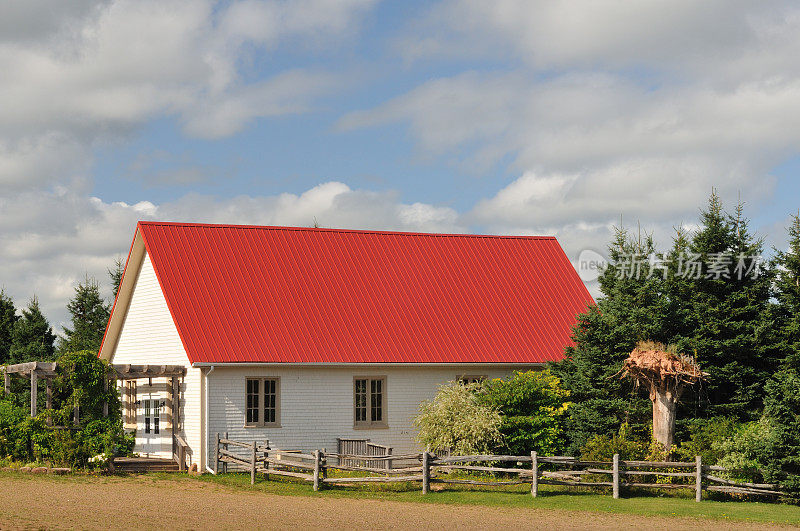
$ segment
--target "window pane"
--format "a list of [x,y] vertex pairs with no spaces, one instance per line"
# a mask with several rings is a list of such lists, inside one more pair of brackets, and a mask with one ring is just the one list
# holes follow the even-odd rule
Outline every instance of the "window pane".
[[382,380],[371,380],[371,422],[382,422],[382,403],[383,399]]
[[277,416],[277,380],[275,379],[264,380],[264,423],[275,423]]
[[363,422],[367,421],[367,379],[359,379],[355,381],[355,418],[356,422]]
[[251,379],[246,381],[246,422],[249,424],[259,423],[259,395],[260,381]]

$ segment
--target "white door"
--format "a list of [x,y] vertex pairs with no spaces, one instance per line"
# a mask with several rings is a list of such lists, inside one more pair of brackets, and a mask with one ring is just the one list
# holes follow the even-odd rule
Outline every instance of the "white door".
[[140,413],[137,434],[137,445],[139,448],[139,453],[150,455],[161,453],[162,440],[161,411],[162,409],[161,400],[156,394],[145,394],[141,400]]

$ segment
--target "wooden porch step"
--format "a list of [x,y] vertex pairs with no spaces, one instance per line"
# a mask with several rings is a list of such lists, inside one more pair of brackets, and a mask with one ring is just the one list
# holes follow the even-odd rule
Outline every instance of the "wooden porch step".
[[125,472],[175,472],[179,471],[178,465],[173,459],[159,458],[151,458],[133,457],[131,458],[122,457],[114,459],[114,466],[116,471]]

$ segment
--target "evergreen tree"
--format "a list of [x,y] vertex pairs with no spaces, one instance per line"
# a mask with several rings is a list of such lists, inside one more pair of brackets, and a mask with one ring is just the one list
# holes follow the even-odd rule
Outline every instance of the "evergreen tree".
[[746,421],[757,418],[763,405],[763,388],[774,367],[773,355],[770,348],[771,324],[768,318],[770,305],[771,266],[759,262],[764,242],[751,236],[741,203],[732,215],[727,215],[718,194],[712,192],[707,209],[701,213],[701,228],[694,234],[689,248],[700,263],[700,274],[691,281],[691,329],[671,339],[681,350],[696,353],[699,365],[711,375],[697,398],[687,397],[684,407],[692,408],[696,414],[706,416],[733,416]]
[[774,326],[770,319],[770,287],[772,266],[757,263],[764,243],[751,235],[740,204],[732,215],[727,215],[718,196],[712,192],[707,209],[701,213],[701,228],[693,235],[678,227],[671,249],[666,254],[658,253],[650,237],[633,238],[623,229],[618,229],[609,250],[609,265],[599,278],[602,295],[595,306],[579,317],[573,335],[575,346],[567,348],[565,361],[554,364],[552,369],[569,391],[574,404],[569,410],[568,433],[571,438],[569,451],[574,454],[594,435],[613,435],[625,420],[636,433],[644,434],[649,424],[650,403],[643,393],[615,376],[638,341],[654,341],[675,346],[681,352],[696,353],[699,366],[711,376],[702,388],[685,392],[678,418],[687,419],[727,415],[747,420],[757,418],[761,410],[764,386],[775,365]]
[[5,364],[8,360],[11,347],[13,328],[19,317],[16,314],[16,309],[11,298],[7,296],[3,290],[0,290],[0,364]]
[[83,350],[98,351],[102,340],[109,317],[109,308],[101,296],[98,283],[87,276],[84,281],[76,286],[74,295],[66,307],[71,315],[71,328],[64,327],[64,337],[59,344],[59,352],[75,352]]
[[19,363],[31,361],[52,361],[56,355],[54,346],[56,337],[53,333],[52,329],[40,309],[37,298],[34,296],[26,309],[22,309],[22,316],[16,321],[12,333],[12,341],[9,356],[9,363]]
[[107,270],[109,275],[112,288],[113,297],[111,302],[113,306],[113,304],[116,299],[124,271],[124,264],[119,256],[115,261],[113,268]]
[[567,431],[569,436],[568,453],[576,455],[594,434],[614,434],[624,420],[641,432],[647,428],[650,401],[628,381],[620,380],[617,374],[624,360],[640,339],[661,336],[663,328],[661,286],[663,282],[655,270],[651,276],[650,257],[656,251],[651,237],[633,239],[624,228],[618,228],[613,242],[609,247],[609,264],[599,279],[601,290],[604,296],[598,300],[597,305],[578,317],[578,322],[573,333],[574,347],[567,348],[565,361],[551,365],[552,370],[562,381],[563,386],[570,390],[573,404],[568,410]]
[[776,348],[785,368],[800,371],[800,215],[794,216],[789,231],[789,250],[775,250],[775,265],[776,277],[774,285],[774,296],[776,303],[773,307],[773,317],[779,331],[777,339]]

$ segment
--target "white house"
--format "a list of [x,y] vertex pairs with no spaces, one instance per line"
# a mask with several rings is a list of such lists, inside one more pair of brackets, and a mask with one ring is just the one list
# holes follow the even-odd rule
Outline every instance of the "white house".
[[[417,448],[413,420],[421,401],[432,398],[439,384],[459,378],[500,378],[513,370],[538,367],[561,358],[577,316],[593,301],[555,238],[425,234],[327,229],[139,222],[99,356],[118,367],[132,364],[142,377],[121,383],[126,426],[136,430],[136,452],[153,456],[172,457],[173,432],[188,443],[189,461],[208,471],[216,434],[228,432],[231,439],[272,441],[273,447],[292,449],[336,448],[338,438],[363,438],[394,447],[396,453]],[[183,373],[175,379],[175,408],[170,380],[160,377],[166,365]]]

